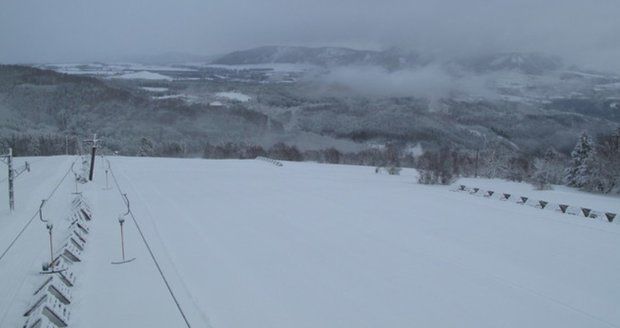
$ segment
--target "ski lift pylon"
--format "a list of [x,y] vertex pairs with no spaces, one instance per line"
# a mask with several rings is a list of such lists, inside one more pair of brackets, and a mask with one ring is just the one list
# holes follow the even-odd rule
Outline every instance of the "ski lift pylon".
[[117,265],[131,262],[136,259],[135,257],[130,259],[126,259],[125,255],[124,238],[124,231],[123,227],[124,225],[125,219],[131,212],[130,208],[130,204],[126,194],[123,194],[124,199],[127,209],[128,210],[120,215],[119,214],[118,221],[120,226],[121,248],[122,256],[122,260],[120,261],[114,261],[110,263],[116,265]]

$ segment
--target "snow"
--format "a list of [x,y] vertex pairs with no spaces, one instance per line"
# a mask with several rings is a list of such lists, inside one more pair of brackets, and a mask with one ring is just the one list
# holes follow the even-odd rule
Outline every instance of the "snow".
[[612,83],[602,84],[596,86],[595,89],[598,90],[616,90],[620,89],[620,82],[616,82]]
[[410,155],[414,157],[418,157],[424,154],[424,150],[421,144],[419,143],[414,146],[411,146],[405,150],[404,154]]
[[210,64],[206,65],[206,67],[223,69],[236,70],[269,70],[280,73],[301,73],[309,71],[317,70],[319,68],[317,66],[306,64],[275,63],[266,63],[264,64],[256,64],[234,65]]
[[116,76],[113,76],[113,78],[124,79],[131,79],[152,80],[168,80],[168,81],[172,80],[172,77],[157,73],[146,71],[138,71],[140,72],[136,72],[124,74]]
[[[404,169],[401,176],[378,175],[369,167],[285,162],[282,168],[263,161],[134,158],[110,157],[112,168],[124,193],[128,194],[133,211],[192,327],[585,327],[611,327],[620,325],[620,313],[617,309],[620,283],[616,276],[620,266],[620,228],[618,224],[582,218],[449,191],[453,187],[416,185],[416,171]],[[94,218],[82,263],[75,264],[78,280],[71,309],[71,327],[183,327],[183,323],[131,220],[126,223],[126,253],[137,260],[121,266],[108,264],[120,257],[118,216],[125,209],[118,190],[106,190],[103,164],[96,165],[95,182],[83,185],[84,195],[92,205]],[[45,230],[40,222],[34,222],[5,259],[0,260],[0,327],[17,327],[25,320],[21,315],[40,276],[35,273],[46,255]],[[5,203],[0,203],[0,251],[4,248],[67,169],[73,158],[61,156],[35,159],[32,172],[20,177],[17,186],[18,209],[10,216]],[[586,194],[572,190],[543,191],[545,199],[555,197],[596,208],[618,209],[618,198]],[[72,180],[62,184],[45,213],[60,226],[74,187]],[[515,193],[534,193],[529,186],[495,180],[467,179],[458,182]],[[0,200],[7,199],[3,189]]]
[[169,90],[169,88],[161,87],[142,87],[140,88],[146,91],[158,93],[161,92],[165,92]]
[[152,98],[157,100],[176,99],[180,99],[188,101],[193,101],[197,99],[197,97],[195,96],[184,94],[172,94],[174,95],[170,95],[156,96],[152,97]]
[[174,95],[170,95],[158,96],[154,96],[153,99],[161,100],[168,99],[181,99],[186,97],[186,95],[180,94],[176,94]]
[[252,99],[251,98],[251,97],[242,93],[238,92],[230,91],[232,92],[220,92],[216,93],[216,97],[225,98],[231,100],[242,102],[246,102]]

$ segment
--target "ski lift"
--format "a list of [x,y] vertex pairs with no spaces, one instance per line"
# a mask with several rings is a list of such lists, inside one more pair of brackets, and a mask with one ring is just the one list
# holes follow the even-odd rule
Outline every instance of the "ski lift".
[[70,170],[74,174],[75,180],[74,178],[75,186],[75,192],[74,192],[71,194],[77,195],[81,195],[81,192],[78,191],[78,183],[80,179],[80,177],[78,173],[74,171],[74,167],[75,163],[76,162],[72,163]]
[[54,258],[53,243],[53,224],[47,219],[43,218],[42,210],[47,200],[42,200],[38,213],[40,221],[46,224],[46,229],[48,230],[50,250],[50,263],[43,263],[42,268],[41,274],[46,274],[61,273],[67,269],[55,270],[54,266],[57,259]]
[[[106,180],[106,187],[102,189],[105,190],[109,190],[113,189],[109,186],[109,179],[108,177],[110,169],[110,162],[106,159],[107,166],[105,170]],[[102,154],[102,158],[103,160],[103,156]]]
[[118,221],[120,225],[121,246],[122,256],[122,260],[120,261],[115,261],[111,262],[111,264],[118,265],[128,263],[133,261],[137,258],[126,259],[125,255],[124,240],[124,234],[123,227],[125,220],[125,218],[131,214],[130,205],[129,201],[126,194],[123,194],[124,199],[127,207],[127,211],[118,216]]

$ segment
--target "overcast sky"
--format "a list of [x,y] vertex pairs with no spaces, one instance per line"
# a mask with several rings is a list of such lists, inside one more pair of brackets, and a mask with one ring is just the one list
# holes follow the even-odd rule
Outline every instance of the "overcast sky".
[[377,49],[396,46],[447,56],[480,52],[515,51],[537,51],[560,55],[577,64],[620,71],[620,0],[382,0],[104,0],[0,0],[0,62],[71,61],[103,59],[132,55],[183,52],[198,54],[216,54],[263,45],[336,45]]

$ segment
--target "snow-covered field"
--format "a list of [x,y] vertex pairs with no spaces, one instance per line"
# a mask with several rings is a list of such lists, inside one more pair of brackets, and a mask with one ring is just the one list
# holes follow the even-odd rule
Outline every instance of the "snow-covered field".
[[252,99],[251,98],[251,97],[242,93],[238,92],[231,91],[229,92],[219,92],[215,94],[216,97],[223,98],[236,101],[242,102],[246,102]]
[[140,88],[146,91],[157,93],[166,92],[170,89],[169,88],[161,87],[142,87]]
[[126,79],[131,79],[152,80],[163,80],[170,81],[173,79],[169,76],[153,72],[145,71],[138,71],[140,72],[135,72],[123,74],[121,75],[113,76],[113,78]]
[[[285,162],[282,168],[263,161],[162,159],[110,157],[110,161],[121,188],[128,195],[135,216],[192,327],[616,327],[620,326],[620,225],[450,191],[450,187],[416,185],[414,171],[404,170],[401,176],[378,175],[369,167]],[[77,276],[70,327],[185,327],[183,321],[131,219],[125,224],[127,255],[138,259],[120,267],[109,263],[120,258],[118,215],[125,210],[118,189],[104,190],[106,184],[103,164],[98,164],[94,182],[81,186],[94,211],[83,263],[74,264]],[[48,252],[44,224],[35,220],[0,262],[0,327],[19,327],[25,319],[21,316],[31,298],[35,285],[41,278],[37,273]],[[32,158],[32,171],[17,180],[17,210],[9,215],[6,203],[6,182],[0,184],[0,253],[4,250],[65,173],[73,157]],[[570,190],[537,191],[539,198],[561,198],[570,203],[610,210],[618,208],[619,198],[584,194]],[[61,229],[75,187],[71,178],[61,185],[44,212]],[[497,181],[468,179],[466,184],[516,193],[531,192],[528,186]]]

